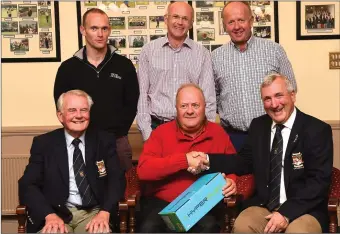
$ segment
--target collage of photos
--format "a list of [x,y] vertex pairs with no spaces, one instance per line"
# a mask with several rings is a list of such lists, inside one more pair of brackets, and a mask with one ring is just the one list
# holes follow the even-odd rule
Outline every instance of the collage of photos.
[[[130,59],[137,68],[138,66],[138,57],[143,46],[147,43],[151,41],[165,36],[167,32],[166,28],[164,15],[169,1],[85,1],[80,4],[81,15],[87,10],[94,7],[99,8],[105,11],[109,17],[109,22],[111,30],[111,33],[108,39],[108,43],[116,48],[118,53],[125,56]],[[202,21],[211,21],[212,16],[201,14]],[[201,37],[207,40],[206,35]],[[83,44],[85,43],[83,38]]]
[[1,3],[1,22],[2,44],[5,48],[5,51],[11,52],[11,56],[15,56],[17,53],[21,55],[30,53],[35,54],[39,51],[53,51],[53,44],[52,29],[53,25],[52,16],[52,10],[51,1],[23,2],[13,2],[5,2]]
[[[194,35],[194,40],[200,42],[211,50],[211,46],[219,45],[224,44],[230,39],[227,32],[225,30],[223,25],[222,12],[223,8],[227,1],[193,1],[193,6],[195,10],[195,23],[193,27]],[[268,39],[275,40],[274,31],[274,1],[247,1],[251,8],[254,17],[253,32],[254,36]]]

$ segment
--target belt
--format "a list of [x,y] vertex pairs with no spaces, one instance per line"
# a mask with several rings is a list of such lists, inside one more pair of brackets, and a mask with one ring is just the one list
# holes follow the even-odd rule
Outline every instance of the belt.
[[160,125],[168,122],[170,121],[166,120],[159,119],[156,117],[152,115],[151,114],[151,118],[152,122],[158,125]]

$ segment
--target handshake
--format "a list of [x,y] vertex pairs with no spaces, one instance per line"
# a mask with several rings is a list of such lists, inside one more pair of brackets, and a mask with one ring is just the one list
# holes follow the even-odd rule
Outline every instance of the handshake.
[[196,175],[205,170],[209,169],[209,161],[207,156],[208,155],[202,152],[192,151],[188,153],[187,152],[186,156],[188,163],[189,167],[188,167],[187,171],[195,175]]

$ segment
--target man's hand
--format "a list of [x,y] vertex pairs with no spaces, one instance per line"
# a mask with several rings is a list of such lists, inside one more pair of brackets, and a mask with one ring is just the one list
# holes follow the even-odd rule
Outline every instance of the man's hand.
[[228,197],[237,193],[237,190],[235,181],[226,177],[226,176],[223,172],[222,175],[226,181],[226,185],[222,188],[222,192],[225,197]]
[[285,231],[288,226],[288,223],[284,216],[283,216],[278,212],[274,212],[264,218],[269,219],[269,221],[266,226],[264,230],[265,233],[276,233]]
[[199,174],[201,171],[206,170],[206,166],[209,162],[208,161],[205,153],[193,151],[186,154],[186,155],[188,163],[189,166],[187,170],[191,173],[197,175],[195,174]]
[[45,217],[45,225],[43,228],[41,233],[68,233],[67,227],[65,225],[63,220],[58,216],[54,213],[50,214]]
[[108,233],[110,232],[109,223],[110,213],[106,211],[100,211],[97,215],[93,217],[93,218],[86,226],[86,230],[90,233]]

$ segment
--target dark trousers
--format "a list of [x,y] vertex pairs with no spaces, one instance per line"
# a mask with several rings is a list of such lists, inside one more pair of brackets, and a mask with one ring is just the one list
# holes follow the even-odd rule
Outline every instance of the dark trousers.
[[238,130],[228,127],[223,127],[226,132],[229,136],[231,141],[237,152],[239,152],[242,148],[245,142],[248,135],[248,132],[246,131],[242,131]]
[[151,126],[152,130],[154,130],[159,126],[162,124],[169,122],[170,121],[166,121],[158,119],[154,116],[151,116]]
[[122,136],[116,138],[116,147],[117,155],[120,161],[120,165],[122,169],[126,171],[130,169],[132,166],[132,149],[129,142],[128,137],[129,136]]
[[[153,197],[142,197],[141,202],[141,218],[140,216],[141,221],[138,232],[143,233],[174,233],[166,225],[162,218],[158,213],[167,206],[169,202]],[[212,213],[212,211],[210,211],[187,232],[192,233],[216,233],[220,232],[220,228],[218,224],[218,221]]]

